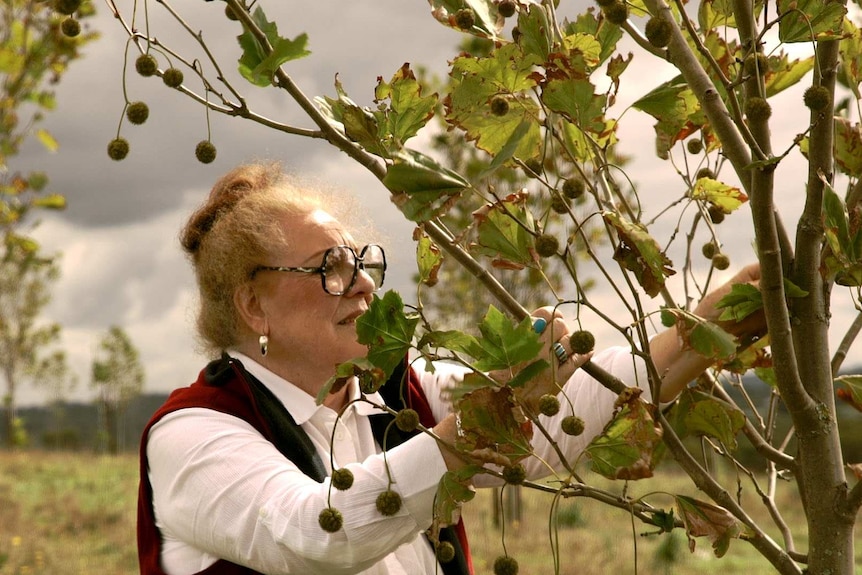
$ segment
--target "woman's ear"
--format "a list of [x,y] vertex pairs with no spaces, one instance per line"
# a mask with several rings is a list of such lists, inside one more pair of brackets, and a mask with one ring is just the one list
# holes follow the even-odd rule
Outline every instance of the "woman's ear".
[[265,312],[262,306],[260,298],[254,286],[249,282],[237,287],[234,293],[234,304],[238,312],[240,318],[253,333],[260,334],[265,334],[268,326]]

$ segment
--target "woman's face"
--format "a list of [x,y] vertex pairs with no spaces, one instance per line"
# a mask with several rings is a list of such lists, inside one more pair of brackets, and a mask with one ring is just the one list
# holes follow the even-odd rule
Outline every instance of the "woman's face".
[[[355,320],[367,310],[375,287],[368,275],[360,271],[352,288],[341,296],[330,295],[323,290],[320,273],[283,272],[267,270],[256,273],[255,280],[261,306],[268,324],[269,352],[262,362],[289,379],[304,378],[309,380],[318,379],[320,384],[334,374],[334,365],[367,354],[366,346],[357,343]],[[339,245],[352,246],[358,253],[361,247],[355,245],[351,235],[331,216],[320,209],[307,214],[284,217],[282,224],[287,242],[292,248],[289,253],[278,255],[265,265],[288,267],[320,267],[326,249]]]

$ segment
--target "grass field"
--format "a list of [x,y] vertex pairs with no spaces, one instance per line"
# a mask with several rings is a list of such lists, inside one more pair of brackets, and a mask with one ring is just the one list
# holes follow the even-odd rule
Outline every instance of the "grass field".
[[[137,480],[137,461],[134,455],[111,457],[83,454],[26,451],[20,452],[0,452],[0,575],[132,575],[138,573],[135,546],[135,511]],[[706,539],[698,539],[695,553],[689,553],[685,535],[678,530],[671,535],[642,537],[638,534],[652,529],[637,522],[634,526],[625,512],[588,499],[562,501],[559,516],[560,573],[584,575],[616,573],[635,574],[752,574],[773,572],[769,565],[745,542],[734,540],[726,557],[716,560]],[[502,552],[504,540],[509,554],[519,560],[522,575],[541,575],[554,573],[548,524],[551,496],[523,489],[521,523],[507,526],[504,533],[493,524],[493,490],[482,490],[464,512],[478,575],[490,573],[494,558]],[[670,474],[648,481],[629,484],[629,497],[655,491],[679,492],[698,497],[684,479]],[[801,517],[788,484],[787,494],[778,504],[793,511],[786,518],[792,525],[800,525]],[[798,547],[805,549],[804,529],[795,529]],[[670,498],[650,500],[657,505],[670,506]],[[857,565],[862,565],[862,544],[857,545]],[[746,497],[753,491],[744,483]]]

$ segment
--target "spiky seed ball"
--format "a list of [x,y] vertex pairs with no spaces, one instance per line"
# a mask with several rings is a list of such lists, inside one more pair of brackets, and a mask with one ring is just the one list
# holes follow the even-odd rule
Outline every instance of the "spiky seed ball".
[[70,37],[75,37],[79,35],[81,30],[80,24],[77,20],[72,17],[64,19],[61,25],[61,31],[65,36]]
[[153,76],[156,72],[158,68],[158,62],[152,55],[146,54],[142,54],[136,59],[135,64],[136,71],[142,76],[147,77]]
[[376,500],[376,505],[377,509],[382,515],[389,516],[393,516],[401,509],[402,503],[401,497],[396,491],[388,490],[380,493]]
[[334,488],[341,491],[348,490],[354,484],[354,475],[348,468],[340,468],[333,471],[331,478],[331,483]]
[[654,46],[661,48],[666,47],[670,41],[672,33],[673,25],[667,20],[653,16],[647,22],[645,26],[645,35],[648,41]]
[[516,26],[512,28],[512,39],[516,44],[521,36],[521,33],[520,28]]
[[53,3],[53,7],[55,11],[61,14],[67,15],[71,15],[79,9],[82,3],[82,0],[55,0]]
[[573,352],[577,354],[585,354],[591,352],[595,346],[595,337],[591,332],[584,330],[576,330],[570,336],[570,346]]
[[536,177],[542,173],[543,169],[542,162],[537,158],[530,158],[524,162],[526,169],[526,175],[530,177]]
[[107,149],[109,157],[114,160],[117,161],[123,160],[128,154],[130,149],[128,141],[123,138],[119,137],[109,142]]
[[703,144],[702,140],[698,139],[692,139],[688,140],[686,145],[688,152],[695,155],[700,153],[703,149]]
[[216,147],[208,140],[203,140],[197,144],[195,151],[195,156],[201,163],[208,164],[215,160],[217,153]]
[[497,95],[492,98],[490,102],[490,109],[493,115],[500,117],[504,116],[508,113],[509,109],[509,103],[507,99],[503,96]]
[[236,21],[240,19],[238,17],[230,5],[226,5],[224,9],[225,16],[232,21]]
[[556,254],[559,248],[559,241],[556,236],[549,234],[541,234],[536,240],[536,251],[539,256],[546,258],[550,257]]
[[331,507],[327,507],[322,510],[319,515],[318,520],[320,527],[325,531],[332,533],[336,532],[341,529],[343,522],[343,517],[340,511]]
[[561,430],[568,435],[574,436],[578,436],[583,433],[585,426],[583,419],[574,415],[564,417],[561,423]]
[[473,10],[469,8],[465,8],[457,11],[455,15],[455,22],[458,27],[463,30],[470,30],[475,24],[475,14]]
[[804,93],[803,100],[806,106],[813,111],[821,111],[827,108],[830,103],[830,93],[827,87],[817,85],[813,85],[806,89]]
[[509,18],[515,14],[517,7],[516,3],[512,0],[501,0],[497,6],[499,14],[505,18]]
[[519,571],[518,563],[514,558],[504,555],[496,558],[493,565],[493,571],[494,575],[517,575]]
[[768,120],[770,118],[772,111],[771,106],[766,99],[759,97],[753,97],[746,100],[744,107],[744,111],[747,118],[751,121],[759,122]]
[[621,1],[616,1],[606,6],[602,6],[602,10],[605,17],[611,23],[619,26],[626,22],[628,18],[628,7],[626,3]]
[[605,7],[610,5],[617,1],[618,0],[596,0],[596,4],[601,7]]
[[538,408],[540,413],[547,416],[554,416],[560,411],[560,402],[556,396],[549,394],[544,394],[539,399]]
[[717,253],[712,259],[712,263],[715,268],[722,271],[727,269],[730,265],[730,259],[726,254],[722,253]]
[[718,248],[714,241],[709,241],[702,246],[702,252],[703,256],[707,259],[712,259],[718,252]]
[[178,68],[170,67],[164,71],[162,78],[165,85],[172,88],[176,88],[183,84],[184,79],[184,75],[182,71]]
[[711,179],[715,179],[715,173],[711,169],[707,168],[701,168],[696,174],[696,179],[707,178]]
[[141,101],[137,101],[129,104],[126,110],[126,116],[130,123],[138,125],[145,123],[149,115],[149,109],[147,104]]
[[448,541],[438,542],[435,552],[437,560],[441,563],[447,563],[453,560],[455,556],[455,551],[454,546]]
[[519,463],[503,467],[501,472],[507,484],[516,485],[522,484],[526,478],[526,471],[523,465]]
[[585,192],[586,186],[584,180],[579,177],[573,177],[568,179],[563,183],[562,190],[565,196],[571,199],[579,199]]
[[724,220],[726,215],[723,209],[716,205],[713,204],[708,207],[708,214],[712,223],[717,225],[722,223]]
[[402,431],[408,433],[416,430],[420,422],[418,412],[413,409],[405,408],[398,412],[395,419],[396,426]]
[[753,76],[759,74],[761,75],[765,74],[768,69],[768,57],[760,52],[755,54],[750,54],[743,60],[743,69],[746,74]]
[[563,214],[568,213],[569,207],[569,200],[565,197],[558,194],[553,194],[551,198],[551,209],[555,212],[559,214]]

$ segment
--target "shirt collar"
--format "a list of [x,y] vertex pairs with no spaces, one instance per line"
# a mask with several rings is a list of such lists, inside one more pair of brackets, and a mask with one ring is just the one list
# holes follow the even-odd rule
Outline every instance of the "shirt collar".
[[[229,350],[230,357],[239,360],[245,369],[256,378],[276,396],[297,424],[301,425],[311,419],[314,415],[322,410],[332,411],[329,407],[316,404],[316,398],[268,369],[250,357],[236,350]],[[352,410],[358,415],[365,416],[382,413],[373,405],[364,401],[350,403],[348,410]],[[362,395],[355,377],[348,382],[348,397],[350,401],[359,399]],[[376,392],[371,394],[365,394],[366,399],[375,404],[384,404],[383,398]]]

